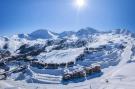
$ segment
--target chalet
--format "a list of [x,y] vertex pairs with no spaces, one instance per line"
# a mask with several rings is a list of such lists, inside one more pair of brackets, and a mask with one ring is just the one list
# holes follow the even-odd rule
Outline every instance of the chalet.
[[50,63],[46,65],[48,66],[45,68],[52,69],[57,69],[59,66],[59,64],[54,63]]
[[85,67],[84,70],[85,70],[87,75],[89,75],[93,73],[93,71],[92,67]]
[[58,65],[61,67],[66,67],[67,64],[66,63],[62,63]]
[[32,61],[31,64],[32,67],[36,67],[40,69],[44,68],[45,66],[45,64],[37,61]]
[[88,67],[84,67],[84,68],[80,70],[79,69],[75,70],[77,69],[71,71],[65,72],[63,75],[63,80],[69,80],[77,78],[85,77],[85,76],[93,74],[91,73],[96,73],[101,72],[101,69],[99,65],[95,65]]
[[76,59],[76,61],[83,60],[84,60],[84,58],[85,54],[80,54]]
[[68,62],[67,65],[68,66],[70,67],[74,65],[74,62]]
[[93,65],[92,68],[93,72],[101,72],[101,68],[100,65]]

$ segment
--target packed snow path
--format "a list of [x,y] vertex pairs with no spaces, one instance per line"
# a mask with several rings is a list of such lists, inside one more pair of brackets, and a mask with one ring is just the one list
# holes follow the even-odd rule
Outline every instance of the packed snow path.
[[14,87],[14,86],[9,84],[9,83],[2,81],[0,81],[0,89],[21,89],[23,88]]
[[127,63],[127,61],[129,61],[131,57],[132,51],[131,50],[133,45],[132,40],[128,40],[127,43],[128,41],[127,47],[125,48],[123,53],[122,54],[120,60],[121,58],[121,61],[118,66],[121,66]]
[[135,87],[135,75],[134,77],[135,73],[133,70],[135,69],[135,63],[129,63],[127,64],[122,67],[121,68],[120,70],[116,72],[111,76],[108,78],[109,83],[108,81],[108,83],[102,82],[102,84],[99,89],[134,89]]
[[[126,63],[131,59],[132,51],[131,51],[133,44],[133,40],[127,40],[127,44],[126,47],[121,55],[120,59],[121,61],[120,62],[116,67],[106,74],[101,78],[101,82],[105,81],[107,78],[108,82],[110,79],[110,82],[112,78],[113,80],[114,75],[118,74],[120,71],[125,70],[125,71],[127,70],[122,68],[126,66],[126,65],[130,65]],[[126,86],[128,86],[132,87],[129,89],[134,89],[135,85],[130,83],[121,82],[115,83],[117,82],[114,82],[110,84],[106,84],[106,83],[102,85],[101,85],[99,89],[127,89],[128,87]],[[118,86],[125,86],[122,88],[115,88]],[[134,65],[133,67],[135,67]],[[130,68],[129,70],[131,70]],[[128,68],[127,69],[128,71]]]

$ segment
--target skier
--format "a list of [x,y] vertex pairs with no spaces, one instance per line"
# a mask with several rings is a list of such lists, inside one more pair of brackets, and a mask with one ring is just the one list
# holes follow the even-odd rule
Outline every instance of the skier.
[[107,83],[109,83],[109,80],[107,79],[104,81]]

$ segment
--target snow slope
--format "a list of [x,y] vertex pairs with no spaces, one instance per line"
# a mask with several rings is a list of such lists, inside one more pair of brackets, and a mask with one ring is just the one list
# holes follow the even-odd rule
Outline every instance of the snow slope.
[[79,54],[83,53],[83,49],[85,48],[75,48],[75,49],[61,50],[55,50],[51,52],[47,53],[42,53],[35,58],[40,59],[38,60],[46,63],[59,63],[57,64],[61,63],[65,63],[69,62],[76,61],[75,59]]
[[[135,41],[128,31],[124,30],[119,30],[114,32],[108,33],[100,33],[94,32],[93,37],[93,39],[87,39],[88,41],[86,45],[82,47],[66,48],[67,49],[52,50],[51,48],[46,52],[42,52],[38,55],[33,57],[38,59],[38,61],[45,63],[66,63],[71,61],[75,61],[75,65],[71,68],[80,67],[82,67],[90,65],[94,63],[99,63],[102,67],[102,73],[91,75],[93,76],[88,76],[84,78],[71,81],[67,83],[65,83],[61,82],[61,75],[64,70],[63,68],[55,69],[40,69],[33,67],[29,66],[26,73],[25,72],[23,76],[24,78],[23,80],[22,75],[16,74],[14,76],[12,75],[6,80],[0,80],[0,89],[73,89],[71,88],[78,89],[134,89],[135,87],[135,71],[134,73],[135,66],[135,62],[130,60],[134,59],[134,53],[133,48],[135,44]],[[42,39],[38,40],[32,40],[22,39],[16,40],[12,38],[12,39],[9,40],[9,49],[12,53],[23,44],[27,43],[32,46],[36,44],[42,44],[47,46],[47,48],[52,47],[56,46],[55,40],[51,42],[55,42],[50,46],[51,45],[48,46],[46,45],[47,41]],[[102,47],[104,48],[101,50],[96,51],[90,50],[89,53],[85,53],[85,47],[90,48],[94,48],[94,49]],[[80,61],[76,61],[76,58],[82,54],[84,55],[83,60]],[[70,39],[71,40],[74,39],[69,43],[71,44],[77,40],[74,40],[77,36],[73,35],[76,37],[69,37],[69,38],[66,42]],[[14,78],[19,77],[20,75],[22,79],[18,81],[14,80]],[[1,45],[1,49],[5,41],[0,39]],[[53,36],[52,34],[53,38],[57,39],[57,38],[54,34]],[[57,46],[62,44],[60,43],[61,44],[57,44]]]

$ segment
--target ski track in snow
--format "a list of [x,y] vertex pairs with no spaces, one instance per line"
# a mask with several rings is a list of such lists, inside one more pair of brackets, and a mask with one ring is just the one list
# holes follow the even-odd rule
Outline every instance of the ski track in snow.
[[0,81],[0,89],[21,89],[23,88],[15,87],[12,85],[6,82],[2,81]]
[[[132,52],[131,49],[133,45],[132,41],[131,40],[127,40],[128,43],[126,48],[125,48],[123,53],[121,54],[121,58],[119,59],[123,60],[118,64],[120,65],[118,65],[112,70],[106,74],[104,76],[100,81],[105,81],[107,78],[107,80],[111,79],[111,78],[122,70],[122,66],[123,68],[126,64],[128,60],[130,60]],[[114,82],[110,84],[101,85],[99,89],[118,89],[120,88],[118,88],[116,87],[122,85],[120,86],[124,86],[124,87],[119,89],[127,89],[128,88],[123,88],[126,86],[131,86],[132,88],[132,89],[134,89],[133,86],[134,88],[135,86],[135,85],[128,83],[130,84],[121,82],[117,83],[119,82],[116,83]],[[115,86],[113,88],[112,86],[110,87],[108,86],[113,85]]]

